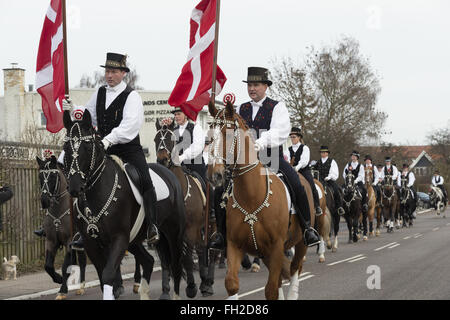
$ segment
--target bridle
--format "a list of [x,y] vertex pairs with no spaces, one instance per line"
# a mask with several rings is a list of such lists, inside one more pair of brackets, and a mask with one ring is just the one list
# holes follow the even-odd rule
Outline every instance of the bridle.
[[[158,151],[161,150],[166,150],[168,154],[170,159],[171,151],[167,146],[166,141],[167,138],[168,140],[170,136],[171,136],[175,136],[174,132],[171,130],[163,127],[156,132],[156,136],[159,134],[161,136],[160,141],[158,145],[156,150]],[[166,135],[170,134],[171,135],[169,136]]]
[[[386,175],[384,179],[383,183],[381,187],[382,193],[383,198],[388,200],[389,204],[392,200],[392,199],[396,192],[395,188],[393,184],[393,180],[391,175]],[[385,193],[385,186],[390,186],[388,187],[392,188],[392,194],[389,196],[388,197]],[[387,180],[390,179],[390,183],[387,183]]]
[[348,180],[348,182],[346,184],[346,190],[350,189],[350,190],[352,193],[352,197],[348,202],[345,198],[345,196],[344,195],[343,200],[348,208],[350,208],[351,203],[355,200],[356,200],[356,190],[354,182],[354,176],[350,171],[347,175],[346,180]]
[[[49,162],[45,164],[45,169],[40,169],[39,172],[43,177],[43,183],[41,187],[41,194],[46,195],[52,199],[56,201],[69,192],[65,190],[60,193],[58,193],[61,183],[60,178],[60,174],[58,169],[52,169],[50,168],[50,164]],[[50,191],[49,180],[49,179],[52,174],[56,174],[56,181],[55,186],[53,192]]]

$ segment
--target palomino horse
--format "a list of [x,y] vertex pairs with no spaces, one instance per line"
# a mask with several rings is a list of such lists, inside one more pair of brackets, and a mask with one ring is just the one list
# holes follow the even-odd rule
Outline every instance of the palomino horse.
[[437,215],[439,215],[443,212],[443,218],[445,218],[445,212],[447,204],[445,200],[445,196],[440,188],[432,185],[430,185],[430,192],[429,190],[430,202],[431,206],[435,208]]
[[[374,176],[373,167],[368,167],[368,165],[365,169],[365,185],[367,190],[368,202],[368,210],[366,215],[363,214],[363,219],[369,219],[369,236],[374,236],[375,234],[373,226],[373,222],[377,205],[375,190],[372,186],[373,176]],[[377,222],[376,233],[378,237],[380,231],[379,226],[380,228],[380,223],[381,217],[379,216],[380,210],[377,210]],[[367,227],[367,220],[366,223],[366,229]],[[367,239],[362,238],[366,241]],[[363,223],[364,225],[364,220]]]
[[[244,253],[248,253],[254,256],[262,256],[263,260],[269,271],[268,280],[265,289],[265,299],[275,299],[282,298],[282,277],[292,279],[287,298],[296,300],[298,296],[298,278],[307,249],[304,243],[302,231],[298,223],[296,215],[290,215],[285,186],[279,177],[261,164],[257,157],[252,136],[243,119],[236,113],[232,104],[228,102],[225,108],[219,111],[213,103],[209,103],[209,111],[214,120],[211,126],[213,130],[213,136],[210,148],[210,156],[212,160],[208,168],[208,176],[213,185],[221,185],[224,181],[225,176],[231,176],[230,188],[226,191],[229,196],[226,215],[227,239],[227,260],[228,268],[225,280],[225,286],[230,299],[238,299],[239,284],[238,273]],[[313,200],[310,186],[304,178],[300,177],[302,183],[307,193],[310,208],[314,208]],[[295,255],[290,263],[284,255],[284,251],[295,246]],[[310,209],[311,225],[314,225],[315,217],[314,211]]]
[[[209,296],[214,293],[213,289],[215,264],[211,262],[208,266],[207,260],[208,251],[203,237],[209,237],[214,228],[209,228],[209,235],[205,235],[205,230],[206,198],[202,190],[199,179],[191,174],[186,173],[182,167],[173,163],[171,156],[176,138],[174,132],[174,124],[160,126],[159,118],[156,122],[157,132],[154,139],[156,150],[157,162],[171,170],[180,182],[184,197],[184,203],[186,210],[186,228],[185,237],[190,251],[189,257],[192,261],[192,253],[195,248],[199,259],[199,271],[201,279],[200,289],[204,297]],[[188,270],[185,265],[188,285],[194,297],[197,290],[193,274],[193,270]],[[168,281],[168,269],[163,265],[163,294],[162,298],[167,295],[170,288]],[[215,257],[211,257],[211,261],[215,261]]]
[[361,197],[357,189],[357,185],[355,183],[355,177],[350,171],[346,177],[343,191],[344,195],[343,200],[344,204],[345,216],[349,233],[349,238],[348,243],[354,242],[358,242],[358,225],[362,209],[362,203]]
[[[96,268],[103,293],[103,299],[114,300],[112,292],[114,283],[121,281],[120,264],[127,248],[143,268],[143,277],[140,290],[141,299],[149,299],[149,282],[153,269],[154,259],[142,245],[147,228],[142,209],[133,193],[132,188],[121,165],[111,157],[106,155],[100,138],[93,129],[90,113],[86,110],[81,121],[72,121],[69,111],[64,111],[64,124],[67,131],[64,146],[65,154],[64,158],[65,168],[68,178],[70,195],[77,198],[74,204],[77,219],[76,224],[84,239],[85,250]],[[158,223],[160,232],[160,239],[156,247],[161,260],[170,265],[175,285],[175,299],[179,294],[179,289],[182,272],[181,260],[184,247],[183,241],[185,222],[185,214],[181,188],[177,180],[168,169],[158,165],[151,165],[152,172],[156,171],[159,185],[155,185],[158,201],[156,206]]]
[[395,214],[397,210],[397,206],[398,202],[396,187],[395,187],[392,175],[386,175],[382,183],[381,187],[382,195],[383,213],[384,219],[386,223],[387,232],[389,233],[393,232],[394,226]]
[[414,220],[413,214],[416,208],[416,200],[413,196],[412,190],[406,185],[408,181],[403,175],[401,178],[401,185],[399,197],[399,205],[400,203],[399,213],[402,218],[403,222],[403,227],[411,227],[413,224],[413,218]]
[[[76,264],[77,256],[80,270],[80,288],[76,292],[77,296],[84,294],[86,261],[86,255],[84,251],[72,250],[69,244],[71,242],[72,226],[70,207],[70,197],[67,188],[67,182],[62,170],[57,162],[55,155],[44,161],[37,157],[36,158],[39,168],[39,176],[41,192],[41,201],[42,209],[46,210],[43,225],[45,233],[45,270],[55,283],[61,284],[60,290],[55,300],[62,300],[67,298],[68,289],[67,282],[69,277],[68,266]],[[62,267],[62,276],[55,271],[54,262],[58,249],[63,247],[67,250]]]
[[317,217],[316,218],[316,223],[319,235],[320,235],[320,242],[318,250],[319,258],[319,263],[325,262],[325,242],[328,249],[332,249],[332,246],[330,238],[331,228],[331,222],[330,211],[328,210],[326,197],[325,196],[325,191],[322,184],[318,180],[314,179],[315,185],[318,190],[319,196],[320,206],[322,210],[323,214]]

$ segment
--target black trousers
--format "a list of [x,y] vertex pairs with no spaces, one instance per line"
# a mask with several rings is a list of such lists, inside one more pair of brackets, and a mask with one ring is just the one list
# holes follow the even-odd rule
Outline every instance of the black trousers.
[[313,195],[315,207],[319,207],[320,206],[320,202],[317,190],[315,186],[315,183],[310,169],[306,168],[304,168],[299,170],[299,173],[301,173],[309,183],[311,187]]
[[340,208],[344,205],[343,204],[342,196],[339,190],[339,186],[337,185],[336,181],[332,180],[325,181],[325,183],[332,189],[333,193],[334,200],[335,202],[336,208]]
[[380,187],[378,184],[374,186],[372,186],[376,194],[376,199],[378,203],[381,203],[381,192]]
[[443,193],[443,194],[445,198],[445,200],[448,200],[448,197],[447,192],[444,186],[445,185],[437,185],[437,187],[439,187]]
[[146,194],[144,193],[154,187],[151,177],[149,173],[149,169],[142,147],[139,145],[132,145],[132,146],[124,144],[125,145],[116,145],[112,148],[108,149],[107,152],[109,154],[118,156],[122,161],[130,164],[134,166],[138,171],[140,175],[142,186],[142,194]]
[[280,154],[279,161],[279,169],[286,177],[294,190],[296,196],[295,203],[301,214],[304,218],[305,222],[310,223],[310,209],[308,199],[304,188],[301,183],[298,175],[294,168],[282,157],[282,154]]

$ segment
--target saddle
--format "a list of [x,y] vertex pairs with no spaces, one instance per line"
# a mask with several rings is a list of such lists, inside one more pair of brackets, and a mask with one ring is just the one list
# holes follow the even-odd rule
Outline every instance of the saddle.
[[286,195],[289,209],[291,214],[296,214],[295,203],[296,196],[293,188],[286,177],[285,176],[280,170],[276,175],[278,176],[283,183],[285,187],[286,191]]
[[206,183],[199,173],[198,172],[189,170],[187,167],[183,166],[182,165],[183,172],[191,177],[196,184],[199,190],[202,197],[203,202],[203,206],[207,205],[206,204]]

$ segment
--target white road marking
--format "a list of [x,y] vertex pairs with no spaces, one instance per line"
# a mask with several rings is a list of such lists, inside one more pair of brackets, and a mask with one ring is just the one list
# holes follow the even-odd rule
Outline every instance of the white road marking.
[[420,237],[424,235],[420,234],[416,234],[414,237],[415,239]]
[[362,257],[352,260],[348,261],[348,263],[349,263],[355,262],[366,258],[368,257],[363,256]]
[[[60,287],[53,289],[35,293],[31,294],[14,297],[5,299],[6,300],[26,300],[38,298],[44,296],[55,294],[59,293]],[[101,285],[99,280],[93,280],[95,281],[86,282],[85,287],[85,289]],[[122,277],[123,280],[127,280],[132,278],[134,277],[134,273],[131,273],[127,274],[123,274]],[[67,291],[73,291],[79,289],[79,285],[77,286],[70,286],[69,290]],[[161,267],[155,267],[154,269],[153,267],[153,272],[161,271]]]
[[374,251],[378,251],[383,249],[392,245],[397,244],[397,242],[394,242],[390,243],[381,247],[374,249]]
[[[256,293],[261,291],[265,289],[265,286],[242,294],[238,294],[239,299],[240,298]],[[304,274],[303,272],[298,281],[299,282],[309,279],[315,276],[313,274],[302,277],[305,275],[311,272],[305,272]],[[284,280],[282,284],[282,286],[286,286],[290,284],[288,280]]]
[[439,227],[435,227],[437,228],[432,229],[432,231],[437,231],[441,228]]
[[396,247],[400,245],[398,242],[397,244],[396,244],[392,246],[388,247],[388,249],[391,249]]
[[405,240],[406,240],[410,238],[411,238],[411,236],[407,236],[407,237],[402,238]]
[[342,260],[334,262],[333,263],[327,264],[327,266],[331,266],[344,262],[355,259],[356,258],[363,256],[364,255],[360,254],[356,256],[355,256]]
[[448,226],[450,226],[450,223],[445,224]]

